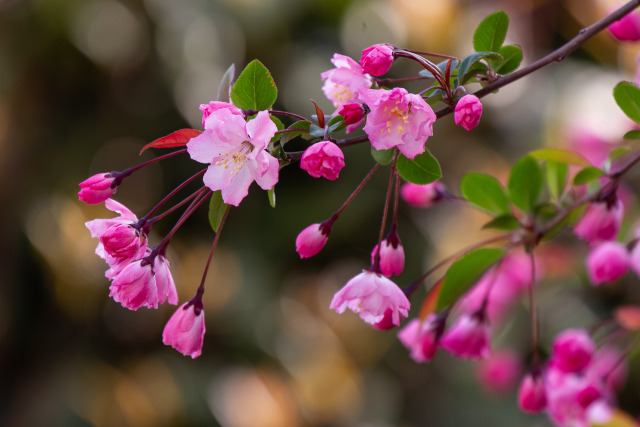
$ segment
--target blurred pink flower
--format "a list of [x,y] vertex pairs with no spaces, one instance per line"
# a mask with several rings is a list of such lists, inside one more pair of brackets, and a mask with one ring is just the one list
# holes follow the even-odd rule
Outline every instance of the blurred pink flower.
[[167,323],[163,331],[163,343],[172,347],[184,355],[195,358],[201,355],[205,331],[204,314],[202,307],[196,307],[193,303],[187,302],[179,307],[171,317]]
[[431,206],[442,197],[442,192],[445,190],[443,185],[439,180],[432,183],[422,185],[406,182],[401,186],[401,196],[406,202],[414,206],[419,207],[426,208]]
[[303,170],[307,171],[313,178],[323,177],[330,180],[336,180],[341,170],[345,165],[344,155],[340,148],[332,142],[328,141],[321,141],[308,147],[304,152],[301,159],[300,166]]
[[625,274],[629,268],[630,262],[630,256],[625,245],[619,242],[613,241],[603,242],[592,248],[586,259],[586,264],[587,270],[590,280],[593,285],[597,285],[613,282]]
[[462,314],[450,328],[445,333],[441,341],[441,346],[450,353],[455,356],[465,359],[479,360],[490,356],[490,327],[486,319],[486,315],[482,312],[478,312],[472,315]]
[[593,342],[587,332],[581,329],[567,329],[556,336],[553,343],[551,356],[549,361],[549,365],[563,372],[570,373],[580,372],[588,366],[591,361],[596,348]]
[[636,41],[640,40],[640,13],[636,10],[633,11],[608,26],[608,29],[611,35],[616,39],[620,41]]
[[518,393],[518,404],[522,411],[529,413],[538,413],[545,409],[547,401],[546,396],[545,383],[543,377],[539,374],[534,372],[526,375],[521,382]]
[[115,178],[109,173],[101,173],[92,176],[79,184],[81,189],[78,193],[78,199],[89,204],[96,204],[101,203],[108,199],[116,192],[117,186],[114,182]]
[[322,89],[325,95],[333,104],[338,109],[343,105],[359,101],[359,90],[371,88],[372,83],[372,79],[370,75],[366,74],[360,65],[352,59],[346,56],[335,53],[331,61],[336,68],[324,72],[320,75],[324,83]]
[[455,124],[461,126],[468,131],[470,131],[478,125],[482,114],[482,105],[479,99],[474,95],[468,94],[459,99],[455,107],[454,116]]
[[601,241],[612,240],[616,238],[622,222],[624,213],[624,208],[619,198],[614,205],[610,206],[605,202],[590,203],[585,210],[585,212],[581,219],[575,227],[574,232],[577,236],[586,240],[591,244]]
[[510,349],[502,349],[493,353],[490,357],[479,362],[476,366],[476,374],[479,380],[481,386],[491,392],[500,393],[504,393],[513,389],[522,371],[522,362],[520,356],[514,351]]
[[394,61],[393,54],[393,47],[387,44],[375,44],[363,50],[360,63],[363,68],[364,72],[374,76],[380,76],[386,73],[389,69]]
[[426,317],[423,322],[419,319],[413,319],[409,322],[397,333],[397,337],[406,348],[410,351],[410,355],[413,360],[419,363],[429,362],[433,357],[437,349],[439,340],[438,331],[439,320],[437,315],[432,313]]

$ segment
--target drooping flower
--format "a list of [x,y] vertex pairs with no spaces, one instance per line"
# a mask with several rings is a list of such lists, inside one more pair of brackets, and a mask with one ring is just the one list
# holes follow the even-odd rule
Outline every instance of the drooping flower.
[[361,103],[350,103],[344,104],[338,113],[343,116],[346,126],[346,132],[349,133],[358,128],[363,121],[364,123],[365,113],[365,109]]
[[630,258],[626,246],[620,242],[608,241],[599,244],[591,250],[586,259],[586,264],[587,270],[590,280],[593,285],[598,285],[613,282],[625,274],[629,267]]
[[359,91],[361,100],[367,104],[371,111],[367,116],[364,131],[368,135],[372,145],[375,149],[380,150],[397,147],[403,155],[411,159],[425,152],[425,144],[429,136],[433,135],[432,127],[436,117],[431,107],[418,95],[409,93],[403,88],[395,88],[391,90],[379,90],[367,89]]
[[184,355],[195,358],[201,355],[205,331],[204,310],[194,304],[187,302],[179,307],[171,317],[167,323],[163,331],[163,343],[172,347]]
[[454,356],[464,359],[478,360],[490,356],[490,327],[486,319],[486,315],[480,311],[470,315],[462,314],[444,335],[441,341],[442,347]]
[[401,186],[401,196],[406,202],[414,206],[424,208],[430,207],[442,198],[442,194],[444,190],[444,186],[439,180],[432,183],[422,185],[406,182]]
[[479,99],[475,95],[467,94],[460,99],[455,106],[454,115],[454,120],[456,124],[461,126],[468,131],[470,131],[478,125],[482,114],[482,105]]
[[324,72],[320,75],[324,83],[322,89],[325,95],[333,104],[337,110],[344,105],[359,101],[359,93],[361,89],[367,89],[371,87],[372,83],[372,79],[370,75],[366,74],[361,66],[355,61],[349,57],[335,53],[331,61],[336,68]]
[[271,120],[267,111],[260,111],[254,119],[245,122],[243,117],[236,114],[229,108],[220,108],[208,116],[207,121],[215,118],[216,126],[208,128],[200,135],[190,140],[187,144],[187,150],[193,160],[210,164],[203,178],[205,185],[214,191],[221,190],[222,196],[225,203],[238,206],[247,194],[249,187],[254,180],[265,190],[272,189],[278,180],[279,161],[264,150],[277,130],[276,126]]
[[608,30],[613,37],[620,41],[636,41],[640,40],[640,14],[636,9],[620,19],[614,22],[608,26]]
[[344,159],[344,155],[342,151],[337,145],[330,141],[321,141],[310,146],[305,150],[301,158],[300,167],[309,173],[313,178],[323,177],[330,180],[334,180],[338,178],[339,173],[345,164]]
[[501,349],[476,365],[476,374],[482,387],[491,392],[498,393],[502,393],[510,391],[515,385],[519,376],[521,375],[522,367],[522,362],[520,356],[514,351],[510,349]]
[[586,240],[591,244],[601,241],[614,240],[617,235],[623,219],[624,211],[622,202],[618,199],[611,207],[607,202],[591,203],[588,205],[582,218],[574,229],[574,233],[578,236]]
[[331,225],[328,221],[323,223],[319,223],[313,224],[307,227],[299,233],[296,239],[296,250],[301,258],[308,258],[317,254],[323,248],[327,241],[331,230]]
[[558,335],[554,340],[552,347],[552,352],[549,364],[555,368],[563,372],[572,373],[579,372],[586,368],[590,362],[595,351],[595,345],[589,336],[587,332],[581,329],[567,329]]
[[105,252],[114,259],[120,262],[128,259],[137,258],[141,256],[145,253],[147,245],[146,235],[130,224],[115,224],[107,229],[103,234],[99,236],[100,242],[103,246]]
[[101,203],[107,200],[116,192],[117,184],[115,181],[115,177],[110,173],[101,173],[92,176],[79,184],[81,189],[78,193],[79,200],[83,201],[89,204],[96,204]]
[[521,382],[518,393],[518,403],[521,410],[528,413],[538,413],[542,411],[546,408],[547,401],[545,383],[542,376],[539,372],[535,371],[526,375]]
[[386,73],[391,66],[394,60],[392,46],[385,44],[375,44],[363,50],[360,63],[365,73],[375,76],[380,76]]
[[358,314],[366,322],[373,325],[383,320],[387,308],[392,311],[392,321],[393,325],[399,325],[401,317],[407,317],[410,303],[403,291],[393,282],[384,276],[368,270],[365,270],[347,282],[347,284],[335,294],[330,305],[330,309],[334,309],[341,315],[347,308]]
[[[379,263],[380,271],[386,276],[397,275],[401,274],[404,268],[405,260],[405,256],[403,247],[397,232],[394,230],[387,235],[381,242],[382,249],[380,250]],[[378,244],[373,249],[371,255],[371,261],[372,265],[375,264],[376,253],[378,252]]]
[[411,358],[418,363],[422,363],[429,362],[435,354],[442,329],[441,327],[442,323],[438,316],[432,313],[427,316],[422,322],[420,319],[413,319],[400,330],[397,335],[402,344],[410,351]]

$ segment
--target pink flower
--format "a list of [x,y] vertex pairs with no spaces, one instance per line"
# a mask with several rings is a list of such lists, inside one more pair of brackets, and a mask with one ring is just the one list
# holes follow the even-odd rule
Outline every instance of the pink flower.
[[381,90],[365,89],[360,91],[360,98],[367,104],[371,111],[367,116],[364,132],[368,135],[372,145],[375,149],[380,150],[397,147],[403,155],[411,159],[425,152],[425,144],[429,136],[433,135],[432,126],[436,119],[436,115],[428,104],[418,95],[408,93],[404,88],[395,88],[391,90]]
[[591,244],[601,241],[612,240],[616,238],[622,222],[624,213],[622,202],[618,199],[611,207],[606,202],[592,203],[588,205],[582,218],[573,230],[577,236],[586,240]]
[[92,176],[79,184],[81,189],[78,193],[79,200],[83,201],[89,204],[96,204],[101,203],[113,195],[116,191],[118,182],[116,182],[114,177],[109,173],[101,173]]
[[601,243],[593,248],[586,258],[586,265],[589,278],[593,285],[598,285],[615,281],[626,273],[629,267],[630,258],[625,245],[619,242],[611,241]]
[[305,150],[301,159],[300,167],[308,172],[313,178],[323,177],[330,180],[334,180],[338,178],[339,173],[345,164],[343,153],[337,145],[329,141],[322,141],[312,145]]
[[296,250],[301,258],[308,258],[314,256],[323,248],[327,241],[331,230],[331,224],[327,222],[310,225],[300,232],[296,239]]
[[558,335],[553,342],[551,358],[550,359],[550,365],[563,372],[569,373],[573,373],[581,371],[587,367],[591,361],[595,350],[595,345],[585,330],[577,329],[567,329]]
[[545,385],[543,378],[539,373],[533,372],[524,377],[520,385],[518,393],[518,404],[522,411],[529,413],[538,413],[545,409],[547,403]]
[[459,317],[454,324],[444,335],[441,341],[442,347],[453,355],[465,359],[479,360],[490,356],[490,327],[485,318],[484,313],[478,312],[476,314],[470,315],[464,314]]
[[482,386],[489,391],[496,393],[503,393],[511,390],[515,385],[518,378],[521,374],[522,368],[522,363],[520,357],[515,351],[508,349],[503,349],[492,354],[489,358],[482,361],[476,366],[476,374]]
[[99,238],[102,245],[107,254],[116,260],[121,261],[142,256],[145,252],[147,247],[146,235],[134,227],[130,224],[115,224],[107,229]]
[[346,132],[349,133],[359,127],[364,120],[365,116],[365,109],[361,103],[347,103],[349,104],[344,104],[338,113],[343,116],[346,126]]
[[277,130],[276,126],[271,120],[267,111],[260,111],[256,117],[248,122],[228,108],[222,108],[217,110],[208,117],[207,121],[215,118],[216,126],[205,130],[202,134],[190,140],[187,144],[187,150],[193,160],[210,164],[203,178],[205,185],[214,191],[221,190],[224,202],[236,206],[247,196],[249,187],[254,180],[265,190],[272,189],[278,180],[279,161],[264,150]]
[[454,116],[455,124],[461,126],[468,131],[469,131],[476,127],[479,123],[482,112],[482,105],[479,99],[474,95],[468,94],[459,99],[455,107]]
[[374,76],[380,76],[384,74],[389,70],[394,60],[392,47],[387,44],[376,44],[363,50],[360,62],[363,68],[364,72]]
[[321,75],[324,84],[322,89],[325,95],[333,104],[337,109],[346,104],[357,102],[360,90],[370,88],[372,84],[372,79],[370,75],[366,74],[360,65],[351,58],[335,53],[331,61],[336,68],[323,72]]
[[201,355],[205,331],[204,314],[204,310],[191,302],[187,302],[178,308],[168,321],[163,331],[163,344],[170,345],[185,356],[191,356],[191,358],[195,358]]
[[392,310],[392,321],[393,325],[399,325],[401,316],[406,317],[411,304],[403,292],[394,282],[383,276],[368,270],[364,271],[348,281],[346,285],[335,294],[330,305],[330,309],[335,309],[337,313],[342,314],[347,308],[358,314],[366,322],[373,325],[382,320],[387,309]]
[[[217,112],[220,112],[221,110],[225,110],[232,114],[242,118],[244,118],[243,111],[237,107],[229,103],[225,102],[216,101],[212,101],[207,104],[201,104],[199,109],[203,112],[202,122],[203,128],[208,129],[213,129],[219,125],[217,117]],[[208,118],[213,115],[210,119]]]
[[[382,247],[379,258],[379,267],[382,274],[388,277],[401,274],[404,268],[405,258],[404,250],[398,235],[394,230],[381,242]],[[375,264],[375,260],[378,249],[378,244],[373,249],[371,255],[371,261],[372,265]]]
[[378,330],[389,330],[398,326],[398,325],[393,324],[392,319],[393,315],[393,311],[389,308],[386,309],[384,314],[382,320],[376,323],[372,324],[372,327]]
[[640,15],[637,10],[635,10],[614,22],[608,26],[608,30],[613,37],[620,41],[636,41],[640,40]]
[[587,367],[584,375],[589,378],[594,382],[601,382],[607,392],[613,394],[623,386],[627,376],[627,367],[625,354],[615,347],[606,346],[597,350],[593,356],[591,362]]
[[436,202],[441,199],[444,191],[444,185],[439,181],[422,185],[406,182],[401,186],[401,196],[406,202],[414,206],[425,208],[432,206]]
[[436,314],[431,313],[424,321],[417,319],[413,319],[402,328],[397,334],[398,338],[402,343],[410,352],[411,358],[418,363],[428,362],[432,359],[436,352],[441,331],[441,322]]

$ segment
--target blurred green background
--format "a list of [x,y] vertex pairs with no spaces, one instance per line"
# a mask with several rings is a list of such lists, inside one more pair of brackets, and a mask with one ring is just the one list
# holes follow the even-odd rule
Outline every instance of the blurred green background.
[[[312,98],[333,112],[321,91],[320,73],[332,67],[330,59],[335,51],[358,59],[363,48],[384,41],[405,47],[462,56],[470,52],[473,29],[489,13],[503,8],[512,18],[507,42],[521,44],[527,64],[560,45],[603,15],[612,2],[592,0],[71,0],[0,0],[0,343],[0,426],[370,426],[549,425],[545,417],[520,414],[513,390],[502,394],[485,391],[475,378],[474,365],[440,353],[431,365],[415,365],[392,333],[375,331],[350,312],[340,316],[327,308],[334,292],[367,264],[378,233],[387,173],[380,172],[335,225],[327,247],[312,260],[298,260],[294,243],[296,234],[308,224],[329,218],[373,164],[365,145],[345,149],[347,166],[337,182],[313,179],[294,166],[282,170],[277,190],[277,209],[269,208],[266,195],[254,187],[239,209],[232,209],[209,273],[205,302],[207,332],[202,356],[194,361],[161,344],[161,332],[174,307],[128,311],[109,298],[104,262],[93,254],[96,243],[83,225],[88,220],[112,216],[103,206],[87,206],[77,200],[78,183],[94,173],[123,169],[164,152],[151,150],[138,157],[141,146],[178,128],[201,127],[199,105],[215,98],[223,72],[234,62],[239,69],[256,57],[270,69],[280,92],[276,107],[309,116],[313,113]],[[554,65],[487,98],[481,126],[471,134],[454,126],[451,115],[436,123],[429,147],[442,163],[445,181],[455,192],[460,178],[467,171],[485,171],[505,177],[511,161],[534,147],[565,144],[567,132],[580,127],[612,140],[620,137],[629,125],[614,106],[610,91],[617,80],[634,78],[637,46],[619,46],[603,33],[562,64]],[[541,291],[543,341],[549,342],[557,330],[570,326],[590,326],[619,302],[639,303],[636,277],[601,291],[586,286],[581,259],[587,249],[577,244],[575,254],[558,242],[548,246],[547,278]],[[422,211],[401,205],[400,232],[407,255],[407,268],[397,283],[407,285],[433,263],[488,234],[477,231],[486,218],[462,206],[448,205]],[[181,302],[191,299],[200,280],[212,238],[204,209],[177,234],[168,253]],[[140,216],[200,166],[183,157],[152,165],[126,180],[115,196]],[[526,358],[528,347],[526,304],[521,305],[506,326],[494,332],[494,347],[510,346]],[[620,399],[623,408],[638,416],[640,373],[636,363]],[[415,65],[400,62],[391,71],[396,77],[417,72]],[[177,218],[160,222],[151,241],[158,242]],[[423,292],[412,302],[418,308]]]

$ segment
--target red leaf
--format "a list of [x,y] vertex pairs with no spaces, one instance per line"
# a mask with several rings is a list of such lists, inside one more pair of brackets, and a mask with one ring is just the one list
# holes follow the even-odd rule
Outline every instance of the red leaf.
[[445,279],[441,279],[434,284],[427,294],[424,300],[419,313],[419,317],[422,322],[425,318],[436,310],[437,302],[444,280]]
[[318,124],[319,128],[324,128],[325,126],[325,118],[324,113],[314,100],[311,100],[315,107],[317,116]]
[[635,331],[640,330],[640,307],[634,306],[621,306],[616,309],[615,314],[616,321],[624,328],[628,330]]
[[140,154],[149,148],[165,148],[180,147],[186,145],[190,139],[194,138],[203,132],[199,130],[186,128],[187,129],[181,129],[161,138],[157,139],[150,143],[144,146],[140,152]]

